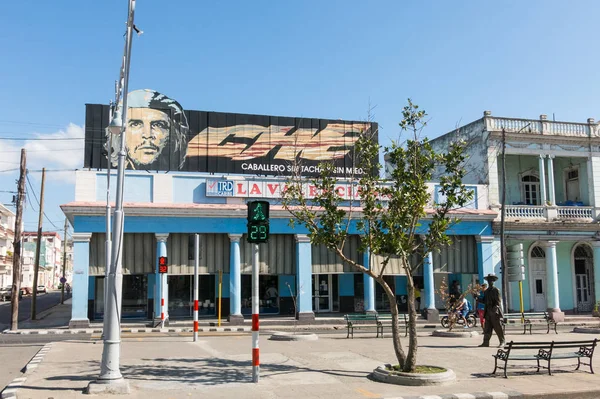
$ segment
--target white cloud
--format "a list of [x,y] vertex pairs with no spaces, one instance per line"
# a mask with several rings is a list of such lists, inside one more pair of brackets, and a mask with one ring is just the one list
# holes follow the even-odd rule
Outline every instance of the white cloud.
[[[45,139],[34,141],[25,141],[24,147],[27,151],[27,168],[31,170],[40,169],[44,167],[49,170],[66,169],[80,169],[83,167],[84,151],[84,141],[83,139],[85,134],[83,126],[70,123],[67,127],[56,132],[45,134],[37,133],[31,138]],[[71,183],[75,183],[74,171],[65,171],[48,173],[47,177],[50,179],[56,179]],[[11,153],[16,155],[17,163],[20,156],[19,152]],[[70,140],[60,140],[65,138]]]

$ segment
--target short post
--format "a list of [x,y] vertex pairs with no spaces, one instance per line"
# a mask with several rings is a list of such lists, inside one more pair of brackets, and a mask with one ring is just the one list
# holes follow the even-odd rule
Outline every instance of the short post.
[[200,238],[199,234],[195,234],[195,258],[193,288],[194,309],[193,314],[193,341],[196,342],[198,338],[198,284],[199,262],[200,256],[199,252],[200,248]]
[[165,312],[164,305],[165,307],[164,294],[164,289],[165,291],[164,283],[164,279],[162,273],[160,277],[161,295],[161,328],[164,328],[165,322]]
[[259,358],[259,272],[258,268],[259,262],[259,244],[253,244],[252,271],[252,381],[256,384],[259,380],[260,365]]

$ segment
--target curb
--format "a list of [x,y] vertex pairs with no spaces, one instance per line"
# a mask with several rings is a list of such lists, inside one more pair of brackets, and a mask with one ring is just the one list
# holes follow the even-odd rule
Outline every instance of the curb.
[[48,343],[27,363],[23,369],[23,376],[15,378],[12,382],[7,385],[5,389],[1,392],[0,397],[2,399],[11,399],[17,397],[17,390],[23,386],[27,379],[27,375],[32,373],[36,369],[52,346],[52,343]]
[[[96,334],[102,334],[103,330],[101,329],[53,329],[25,330],[11,331],[7,329],[2,332],[3,334],[26,335],[48,335],[52,334],[59,335]],[[121,329],[121,333],[172,333],[193,332],[193,328],[127,328]],[[251,332],[251,327],[247,327],[206,327],[197,329],[200,332]]]
[[388,399],[520,399],[524,398],[524,395],[518,392],[512,391],[507,392],[486,392],[464,393],[437,395],[408,396],[385,398]]

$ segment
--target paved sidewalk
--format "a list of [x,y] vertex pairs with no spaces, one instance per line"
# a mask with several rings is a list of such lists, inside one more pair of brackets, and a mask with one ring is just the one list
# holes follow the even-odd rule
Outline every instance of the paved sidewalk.
[[[102,322],[91,322],[90,328],[69,330],[68,326],[71,316],[71,301],[69,297],[63,305],[59,304],[39,314],[37,320],[27,320],[19,323],[19,330],[15,333],[24,334],[77,334],[81,333],[96,334],[102,334]],[[310,324],[299,324],[291,317],[267,317],[261,318],[261,326],[266,328],[287,331],[297,330],[302,331],[345,331],[346,324],[342,315],[331,315],[324,317],[318,317]],[[191,320],[176,320],[172,322],[165,328],[155,328],[149,327],[149,320],[123,320],[122,325],[122,333],[154,333],[159,332],[168,333],[193,332],[193,325]],[[231,332],[250,331],[252,321],[248,318],[243,325],[231,325],[226,320],[221,323],[221,327],[217,327],[217,319],[205,319],[200,321],[199,332]],[[567,316],[565,321],[558,324],[559,328],[571,330],[573,326],[592,325],[597,326],[599,322],[597,318],[589,316]],[[431,323],[419,318],[417,322],[417,329],[429,330],[441,328],[440,324]],[[480,331],[480,326],[474,328],[475,331]],[[8,329],[2,332],[9,333]]]
[[[261,380],[257,385],[251,382],[250,352],[251,340],[249,335],[214,337],[200,337],[200,341],[195,343],[188,338],[138,338],[124,341],[122,345],[121,370],[130,383],[132,390],[131,398],[188,398],[192,397],[213,398],[322,398],[341,397],[351,399],[378,398],[404,398],[422,395],[435,395],[486,392],[520,392],[526,396],[515,395],[510,397],[553,398],[569,397],[558,393],[566,391],[577,392],[596,390],[592,395],[571,397],[600,398],[600,377],[585,371],[567,372],[574,369],[573,360],[558,362],[554,376],[549,376],[530,367],[523,367],[529,362],[521,362],[520,367],[510,373],[508,379],[491,376],[494,348],[476,348],[482,338],[439,338],[420,333],[419,363],[439,365],[453,369],[458,377],[457,383],[443,387],[403,387],[375,382],[368,378],[369,373],[380,364],[394,361],[391,338],[371,338],[371,334],[357,334],[356,339],[347,339],[341,334],[321,335],[318,341],[290,342],[270,341],[265,330],[261,338]],[[58,342],[53,344],[46,356],[17,392],[17,397],[30,399],[65,398],[85,398],[83,390],[98,374],[102,348],[101,342]],[[531,336],[511,335],[507,339],[535,341],[546,340],[559,340],[592,339],[594,335],[569,333],[550,335],[537,333]],[[463,398],[486,397],[480,396],[456,395]]]

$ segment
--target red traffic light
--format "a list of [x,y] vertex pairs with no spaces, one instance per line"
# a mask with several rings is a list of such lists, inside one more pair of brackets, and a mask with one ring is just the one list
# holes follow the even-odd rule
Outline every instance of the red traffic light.
[[165,256],[160,256],[159,259],[159,273],[167,273],[168,271],[168,258]]

